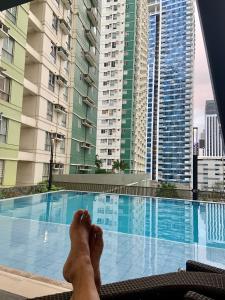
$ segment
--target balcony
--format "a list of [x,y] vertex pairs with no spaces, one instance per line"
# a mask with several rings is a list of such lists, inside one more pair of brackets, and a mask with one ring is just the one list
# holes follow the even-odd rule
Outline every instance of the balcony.
[[92,8],[94,7],[90,8],[87,8],[87,14],[90,20],[94,27],[95,25],[95,28],[98,24],[98,21],[96,8]]
[[84,51],[84,55],[86,59],[89,63],[91,66],[96,66],[96,62],[97,58],[95,54],[92,50],[90,50],[85,52]]
[[35,128],[36,126],[36,120],[32,118],[25,115],[22,115],[21,118],[21,124],[22,124],[28,127],[32,127]]
[[62,0],[63,3],[66,9],[69,10],[72,5],[72,1],[70,0]]
[[91,149],[92,145],[86,142],[82,142],[81,144],[81,148],[86,149]]
[[96,46],[97,40],[96,34],[93,29],[92,27],[90,30],[85,30],[85,33],[87,38],[91,44],[92,46]]
[[34,32],[38,32],[38,31],[42,32],[42,24],[39,20],[31,11],[30,9],[29,14],[29,20],[28,29],[28,33]]
[[89,128],[93,128],[93,123],[87,119],[83,119],[82,121],[82,125]]
[[3,39],[8,37],[8,34],[9,28],[1,22],[0,23],[0,38]]
[[63,76],[59,75],[57,76],[56,77],[56,81],[60,86],[64,87],[67,85],[67,81],[66,78],[65,80]]
[[30,81],[28,79],[24,78],[24,95],[38,95],[38,86]]
[[57,54],[65,61],[67,61],[69,56],[69,53],[66,51],[68,50],[66,50],[61,46],[59,47],[57,47]]
[[63,107],[63,106],[59,104],[55,104],[54,106],[54,110],[58,113],[66,114],[67,113],[65,107]]
[[85,74],[84,73],[83,78],[89,85],[93,85],[94,84],[94,80],[91,78],[89,74]]
[[31,162],[35,161],[35,153],[32,153],[23,151],[19,151],[18,160],[18,161],[22,161]]
[[35,63],[39,63],[41,60],[41,56],[31,45],[27,43],[26,46],[26,64]]
[[95,102],[90,98],[88,96],[84,96],[82,99],[85,104],[91,107],[94,107],[95,106]]
[[64,34],[67,35],[70,33],[71,28],[69,24],[67,24],[69,23],[65,21],[67,20],[61,19],[59,21],[59,25]]

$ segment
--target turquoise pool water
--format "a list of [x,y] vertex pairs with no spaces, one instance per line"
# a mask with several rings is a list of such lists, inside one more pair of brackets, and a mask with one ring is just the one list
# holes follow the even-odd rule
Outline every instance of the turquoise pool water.
[[92,217],[93,222],[103,227],[104,233],[105,246],[101,266],[102,274],[104,283],[149,275],[175,271],[179,268],[184,268],[186,260],[193,259],[225,268],[225,205],[221,204],[194,202],[189,201],[133,196],[69,192],[53,193],[0,201],[0,264],[35,273],[55,279],[62,280],[61,270],[69,248],[68,228],[74,213],[79,208],[88,209]]

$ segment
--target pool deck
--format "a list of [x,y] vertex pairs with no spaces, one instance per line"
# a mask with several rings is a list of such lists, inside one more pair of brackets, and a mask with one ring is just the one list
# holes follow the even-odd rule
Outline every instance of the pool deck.
[[18,300],[22,299],[39,297],[69,291],[72,289],[71,284],[63,283],[46,278],[34,275],[30,273],[20,271],[0,266],[0,299],[9,300]]

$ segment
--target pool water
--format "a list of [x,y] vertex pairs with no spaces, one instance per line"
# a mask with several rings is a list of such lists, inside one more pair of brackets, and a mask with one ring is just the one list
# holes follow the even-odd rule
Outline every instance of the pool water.
[[74,212],[78,209],[89,209],[93,222],[101,226],[104,230],[104,236],[105,246],[101,263],[102,282],[107,283],[139,277],[175,271],[179,268],[185,268],[185,260],[192,259],[220,267],[225,268],[225,204],[207,203],[146,197],[108,194],[68,192],[64,191],[0,201],[0,264],[62,281],[62,267],[68,252],[70,243],[68,234],[69,228]]

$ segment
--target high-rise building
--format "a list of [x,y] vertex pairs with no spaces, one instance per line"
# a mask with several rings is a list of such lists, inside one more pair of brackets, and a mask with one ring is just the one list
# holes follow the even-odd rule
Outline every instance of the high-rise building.
[[11,186],[16,184],[17,165],[20,148],[20,132],[22,120],[23,85],[24,81],[25,54],[26,52],[26,39],[28,20],[28,5],[24,5],[19,7],[10,9],[4,12],[0,13],[0,185]]
[[147,21],[147,0],[112,1],[104,0],[102,2],[100,58],[99,96],[98,103],[97,153],[103,164],[103,168],[108,169],[112,169],[113,161],[118,160],[123,160],[127,165],[126,173],[139,172],[145,172],[145,166],[146,146],[145,142],[146,136],[146,107],[147,85],[147,30],[148,26]]
[[74,23],[74,40],[72,55],[74,56],[73,73],[75,74],[73,90],[73,97],[71,110],[72,114],[72,130],[71,149],[70,174],[81,173],[91,173],[95,167],[96,144],[97,118],[98,85],[99,71],[99,52],[100,34],[99,30],[100,26],[100,11],[101,13],[100,1],[96,0],[86,1],[79,1],[75,0],[74,11],[75,14],[73,19]]
[[8,33],[0,34],[2,49],[2,67],[6,70],[0,80],[0,130],[0,149],[1,153],[0,168],[0,176],[2,185],[31,185],[48,179],[51,148],[53,148],[53,174],[86,173],[95,167],[97,106],[99,27],[99,12],[98,1],[93,0],[88,2],[82,0],[78,5],[77,0],[62,0],[40,1],[34,0],[29,4],[16,8],[1,14],[1,31],[8,31]]
[[148,110],[147,133],[147,163],[146,170],[151,176],[153,180],[172,182],[191,183],[192,155],[192,97],[193,75],[194,47],[194,7],[193,0],[155,1],[149,0],[149,29],[148,82]]
[[224,154],[224,150],[222,137],[221,133],[221,129],[219,121],[216,103],[214,100],[208,100],[206,101],[205,112],[205,156],[211,157],[216,156],[214,157],[223,156]]

